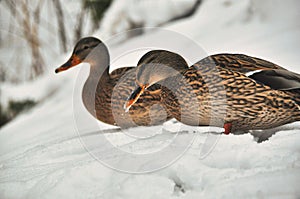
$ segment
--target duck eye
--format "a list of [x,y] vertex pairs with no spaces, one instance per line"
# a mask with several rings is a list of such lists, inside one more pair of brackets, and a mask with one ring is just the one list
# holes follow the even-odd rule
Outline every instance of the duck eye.
[[84,46],[83,49],[88,49],[89,47],[88,46]]

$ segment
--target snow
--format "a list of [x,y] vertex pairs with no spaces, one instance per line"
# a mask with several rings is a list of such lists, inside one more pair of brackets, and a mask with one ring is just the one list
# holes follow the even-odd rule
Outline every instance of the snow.
[[[82,65],[59,75],[54,75],[49,69],[49,75],[17,88],[10,85],[1,85],[1,97],[8,99],[10,95],[18,99],[25,96],[42,101],[33,109],[19,116],[0,130],[0,198],[142,198],[226,198],[300,198],[300,170],[300,122],[275,129],[276,134],[267,141],[258,144],[250,134],[240,135],[221,135],[208,132],[221,130],[219,129],[185,126],[171,121],[161,126],[149,128],[139,128],[126,131],[105,134],[95,133],[100,130],[113,131],[111,126],[95,121],[83,107],[80,97],[82,85],[88,73],[87,64]],[[157,31],[150,29],[146,34],[129,40],[117,46],[109,46],[114,67],[136,64],[139,56],[149,49],[166,47],[183,55],[190,64],[209,54],[221,52],[234,52],[243,53],[267,59],[294,71],[300,72],[298,65],[299,36],[300,28],[298,23],[299,15],[297,11],[300,1],[263,1],[255,0],[233,1],[212,0],[203,2],[196,14],[192,17],[172,23]],[[67,59],[69,54],[57,58],[52,65],[52,70]],[[196,42],[201,46],[197,48],[192,41]],[[155,134],[151,139],[146,137]],[[26,89],[26,95],[21,92]]]
[[[122,1],[124,0],[115,0],[110,7],[110,9],[106,12],[102,21],[100,25],[99,34],[101,37],[106,39],[116,34],[130,30],[135,28],[146,27],[154,27],[160,25],[169,21],[177,17],[179,17],[190,11],[196,3],[197,0],[188,0],[184,1],[180,0],[179,1],[169,0],[160,1],[144,0],[140,1],[132,0]],[[127,39],[128,35],[120,39],[121,40]]]

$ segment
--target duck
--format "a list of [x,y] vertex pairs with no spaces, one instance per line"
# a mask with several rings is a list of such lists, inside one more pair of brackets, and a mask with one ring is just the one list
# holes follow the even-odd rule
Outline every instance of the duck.
[[127,114],[124,110],[123,105],[126,101],[127,97],[133,89],[135,85],[135,73],[136,67],[124,67],[116,69],[110,73],[110,58],[108,48],[100,39],[93,37],[86,37],[79,40],[75,46],[71,56],[67,61],[55,70],[55,73],[59,73],[67,70],[82,63],[88,63],[90,67],[89,75],[83,86],[82,95],[82,100],[85,107],[90,114],[101,122],[123,128],[128,128],[138,126],[151,126],[160,124],[172,118],[162,107],[160,96],[161,86],[154,84],[145,91]]
[[218,54],[209,56],[199,61],[190,67],[180,60],[185,59],[175,52],[165,51],[163,56],[160,51],[150,51],[143,56],[138,62],[136,72],[136,87],[129,96],[124,106],[127,111],[135,104],[141,95],[153,84],[159,84],[162,86],[161,97],[164,107],[175,119],[185,124],[193,126],[215,126],[223,128],[226,135],[230,133],[237,134],[245,133],[253,130],[260,130],[269,129],[293,122],[300,121],[300,75],[268,61],[262,59],[240,54]]

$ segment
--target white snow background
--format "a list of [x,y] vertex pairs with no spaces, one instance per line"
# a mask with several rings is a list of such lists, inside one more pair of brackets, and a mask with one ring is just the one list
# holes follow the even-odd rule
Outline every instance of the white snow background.
[[[65,61],[70,54],[53,58],[47,74],[35,81],[19,86],[1,84],[1,101],[4,105],[10,98],[17,99],[31,98],[41,101],[35,108],[19,116],[0,130],[0,198],[8,199],[13,198],[158,198],[276,198],[300,198],[300,122],[274,130],[278,132],[267,141],[258,144],[250,134],[240,135],[221,135],[215,147],[206,158],[200,158],[200,153],[206,134],[207,128],[196,128],[196,139],[186,153],[172,165],[155,172],[135,175],[121,172],[108,168],[92,157],[85,149],[77,134],[73,111],[73,97],[74,89],[80,94],[80,88],[75,88],[77,76],[84,64],[59,75],[54,75],[54,69]],[[163,26],[163,28],[183,34],[198,43],[209,54],[225,52],[242,53],[266,59],[296,72],[300,72],[299,64],[300,34],[299,12],[300,2],[296,0],[281,1],[277,0],[204,0],[194,16]],[[115,53],[133,45],[138,46],[157,37],[164,39],[165,35],[152,31],[141,36],[127,40],[111,48],[112,60]],[[131,139],[121,133],[106,136],[121,146],[130,148],[131,143],[136,143]],[[151,15],[144,12],[134,12],[133,5],[126,11],[116,9],[114,15],[118,16],[118,12],[134,14],[141,17]],[[90,136],[89,120],[92,124],[94,120],[83,108],[82,113],[87,122],[86,136]],[[136,65],[139,56],[114,65],[114,68],[127,65]],[[141,151],[146,151],[156,143],[133,145]],[[182,49],[196,57],[197,53],[182,44]],[[101,129],[108,129],[113,127],[98,122]],[[100,30],[93,35],[99,37],[106,34]],[[110,158],[110,151],[104,151],[103,157]],[[195,136],[193,133],[177,135],[182,137]],[[163,127],[172,128],[173,123],[167,123]],[[144,24],[156,25],[152,20]],[[113,157],[121,163],[122,157]],[[164,9],[169,12],[167,3]],[[161,16],[169,18],[170,14]]]

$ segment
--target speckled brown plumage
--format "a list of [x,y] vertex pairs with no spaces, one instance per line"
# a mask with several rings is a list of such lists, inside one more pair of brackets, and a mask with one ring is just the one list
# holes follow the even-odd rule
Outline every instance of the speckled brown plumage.
[[95,106],[97,118],[107,123],[116,125],[125,128],[137,126],[150,126],[160,124],[168,120],[172,117],[166,113],[161,104],[161,94],[160,96],[161,88],[159,85],[154,85],[146,91],[145,91],[141,97],[127,114],[124,110],[124,104],[128,97],[135,87],[135,68],[129,69],[125,68],[121,68],[116,70],[110,75],[108,80],[104,81],[100,80],[97,89],[97,93],[95,102]]
[[[286,69],[267,61],[245,55],[237,54],[225,54],[213,55],[203,59],[189,68],[183,64],[171,64],[163,61],[164,59],[160,58],[159,65],[165,65],[177,70],[181,74],[164,73],[159,70],[161,66],[149,65],[149,63],[156,63],[154,59],[149,58],[152,54],[158,56],[155,51],[145,55],[148,58],[143,57],[138,66],[137,73],[137,81],[139,85],[150,85],[155,82],[151,77],[154,74],[162,74],[159,83],[163,85],[162,93],[161,93],[164,106],[174,118],[186,124],[196,126],[209,125],[222,127],[229,122],[232,127],[232,132],[260,129],[266,129],[275,127],[300,120],[300,111],[298,102],[299,92],[295,89],[283,91],[281,90],[276,90],[271,87],[246,76],[244,73],[257,70],[271,70],[275,69],[282,70]],[[175,60],[181,57],[177,54],[170,52],[168,56]]]
[[[209,74],[205,74],[197,69],[190,69],[181,76],[177,76],[172,79],[172,87],[178,88],[171,92],[165,89],[163,93],[164,103],[168,110],[171,110],[173,117],[182,122],[189,125],[210,125],[223,126],[224,123],[232,123],[233,131],[238,130],[244,130],[265,129],[274,127],[299,120],[300,116],[299,106],[295,102],[291,96],[281,91],[273,90],[269,87],[257,83],[244,75],[240,73],[217,67],[219,74]],[[195,97],[199,100],[195,103],[191,104],[189,99]],[[193,81],[188,77],[196,74],[197,81]],[[213,85],[213,89],[209,89],[209,85]],[[185,96],[181,99],[175,96]],[[205,81],[203,77],[205,75]]]

